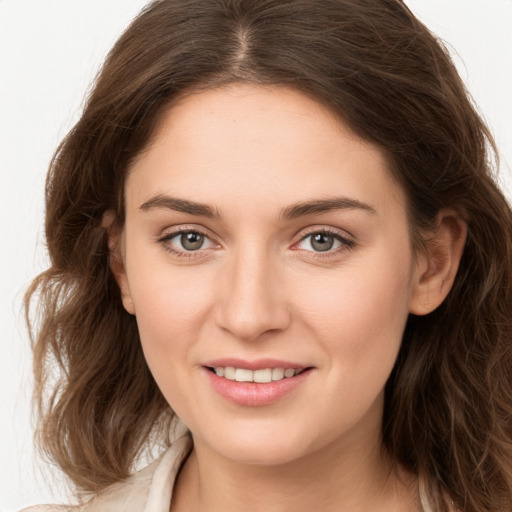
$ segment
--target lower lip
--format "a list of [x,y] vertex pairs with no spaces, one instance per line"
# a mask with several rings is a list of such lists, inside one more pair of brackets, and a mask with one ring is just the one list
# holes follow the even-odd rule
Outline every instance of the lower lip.
[[298,375],[267,383],[241,382],[236,381],[217,376],[216,374],[205,368],[205,371],[210,383],[216,392],[228,400],[236,404],[245,406],[254,407],[262,406],[271,404],[277,401],[293,391],[307,380],[311,372],[310,369],[305,370]]

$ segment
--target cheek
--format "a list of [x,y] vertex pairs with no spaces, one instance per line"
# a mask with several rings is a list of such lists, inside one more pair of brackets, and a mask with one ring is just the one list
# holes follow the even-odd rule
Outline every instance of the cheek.
[[140,275],[135,279],[132,287],[137,321],[143,352],[151,372],[159,388],[172,408],[181,412],[188,410],[190,393],[190,369],[195,366],[194,347],[201,335],[207,316],[207,304],[211,302],[207,292],[208,284],[199,286],[199,282],[182,272],[168,268],[165,272],[148,273],[145,277]]
[[158,368],[172,365],[177,358],[186,356],[190,344],[197,340],[199,331],[203,328],[211,300],[213,285],[208,274],[199,267],[179,268],[163,263],[147,267],[137,264],[143,261],[148,261],[147,255],[133,251],[131,260],[127,262],[128,277],[142,344],[148,363],[157,372]]
[[385,379],[394,364],[400,345],[407,317],[410,291],[410,268],[404,258],[396,259],[392,253],[378,258],[379,262],[371,264],[366,260],[346,267],[341,271],[321,279],[306,290],[295,289],[294,295],[301,301],[300,309],[304,312],[302,317],[308,328],[315,334],[327,353],[331,354],[339,371],[360,373],[362,378],[382,371]]

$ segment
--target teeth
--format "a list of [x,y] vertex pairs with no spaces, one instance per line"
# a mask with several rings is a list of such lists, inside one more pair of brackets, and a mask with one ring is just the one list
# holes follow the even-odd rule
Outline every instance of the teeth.
[[227,379],[231,380],[235,380],[235,368],[231,367],[225,367],[224,370],[224,377]]
[[282,368],[274,368],[272,371],[272,380],[274,381],[281,380],[283,379],[285,374],[285,370]]
[[253,372],[253,378],[254,382],[261,383],[267,383],[272,381],[272,370],[270,369],[261,369]]
[[252,371],[247,369],[230,367],[215,367],[214,371],[217,376],[225,378],[229,380],[235,380],[238,382],[244,382],[267,383],[274,381],[278,381],[283,379],[292,377],[301,372],[300,371],[292,368],[269,368]]
[[253,381],[253,374],[254,372],[250,370],[237,368],[235,371],[235,380],[238,382],[249,382]]

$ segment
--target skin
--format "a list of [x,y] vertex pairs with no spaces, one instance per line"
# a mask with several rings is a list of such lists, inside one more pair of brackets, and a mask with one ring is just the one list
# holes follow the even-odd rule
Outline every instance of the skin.
[[[356,137],[324,107],[291,89],[235,85],[189,95],[166,112],[148,147],[131,166],[125,186],[126,222],[123,231],[110,236],[115,257],[113,267],[127,311],[136,316],[146,360],[165,398],[194,435],[194,449],[177,480],[172,511],[259,510],[271,511],[350,510],[419,510],[414,476],[391,470],[391,462],[380,446],[384,386],[395,362],[408,314],[427,314],[443,300],[452,285],[465,235],[465,225],[447,210],[439,215],[435,252],[412,255],[405,198],[389,172],[381,149]],[[298,388],[273,403],[256,407],[236,404],[219,395],[210,385],[203,363],[228,356],[253,361],[264,357],[296,362],[312,369]],[[181,236],[184,231],[204,234],[204,244],[196,250],[185,250]],[[296,204],[343,199],[335,208],[297,211]],[[318,251],[310,236],[327,231],[325,241],[334,243],[330,250]],[[185,203],[169,202],[169,198],[206,205],[210,211],[178,211]]]

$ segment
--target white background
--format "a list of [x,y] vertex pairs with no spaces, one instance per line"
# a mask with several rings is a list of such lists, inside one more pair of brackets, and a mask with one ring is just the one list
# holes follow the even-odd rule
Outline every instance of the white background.
[[[36,459],[32,450],[30,406],[31,382],[31,355],[21,306],[23,292],[30,281],[46,264],[43,235],[43,191],[46,169],[53,150],[78,117],[84,95],[102,60],[121,31],[144,4],[144,0],[0,0],[0,344],[0,411],[0,508],[2,512],[13,511],[32,504],[66,500],[61,479]],[[433,31],[449,43],[460,72],[495,136],[501,151],[501,182],[512,198],[512,94],[512,0],[407,0],[407,4]]]

